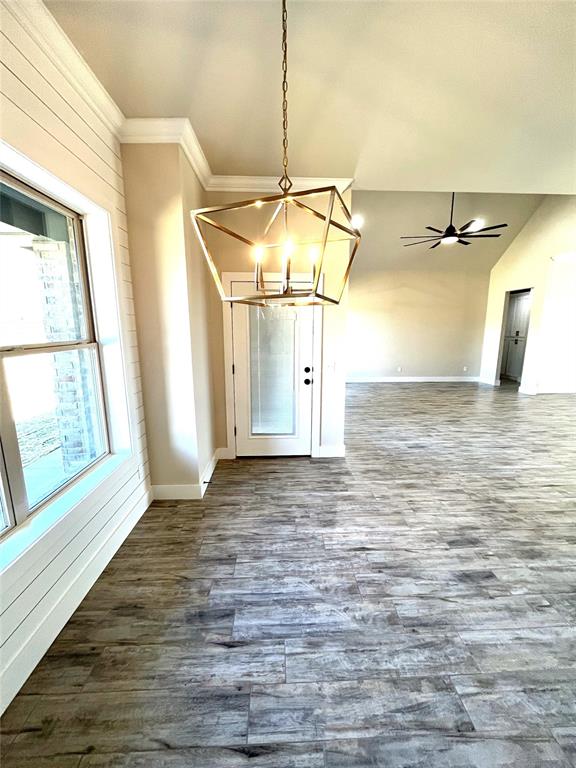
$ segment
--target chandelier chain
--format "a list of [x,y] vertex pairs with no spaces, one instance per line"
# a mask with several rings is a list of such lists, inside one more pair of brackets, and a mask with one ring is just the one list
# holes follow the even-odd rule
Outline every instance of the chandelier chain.
[[288,82],[287,77],[288,65],[287,61],[288,53],[287,30],[287,0],[282,0],[282,73],[283,77],[282,82],[282,102],[283,124],[283,175],[279,183],[279,185],[285,194],[291,188],[292,183],[288,175]]

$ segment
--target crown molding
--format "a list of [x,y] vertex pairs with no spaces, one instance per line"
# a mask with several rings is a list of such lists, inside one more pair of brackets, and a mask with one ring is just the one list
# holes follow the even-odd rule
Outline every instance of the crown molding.
[[[41,0],[0,0],[3,9],[11,13],[26,30],[57,69],[102,122],[121,143],[176,143],[181,146],[204,189],[211,192],[231,192],[278,193],[278,178],[262,176],[237,176],[213,174],[203,150],[188,118],[126,118],[67,35]],[[294,191],[335,185],[342,193],[352,185],[353,179],[346,178],[292,177]]]
[[[205,190],[211,192],[228,192],[277,193],[279,177],[226,175],[213,174],[197,137],[188,118],[126,118],[119,132],[119,138],[122,143],[175,143],[180,145],[191,164],[200,182]],[[341,193],[347,190],[352,184],[353,178],[292,177],[293,191],[329,186],[336,186]]]
[[180,145],[193,168],[203,188],[207,189],[212,173],[199,141],[188,118],[126,118],[119,132],[120,143],[175,143]]
[[3,0],[3,10],[10,12],[30,35],[53,64],[113,134],[117,135],[124,121],[124,115],[66,34],[41,0]]
[[[248,192],[277,194],[279,190],[279,177],[212,175],[205,186],[206,191],[225,192]],[[307,177],[290,177],[293,184],[291,189],[295,192],[335,185],[341,194],[353,184],[353,178]]]

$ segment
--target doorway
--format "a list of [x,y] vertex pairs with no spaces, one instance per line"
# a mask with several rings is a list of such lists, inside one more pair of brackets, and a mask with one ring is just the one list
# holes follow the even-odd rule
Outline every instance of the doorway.
[[[312,441],[314,386],[314,327],[315,311],[313,307],[273,306],[265,308],[235,303],[232,306],[232,380],[234,407],[234,430],[235,450],[236,456],[273,456],[312,455]],[[246,282],[236,280],[231,283],[235,293],[246,293]]]
[[500,372],[500,379],[504,382],[521,382],[526,348],[532,298],[532,293],[530,289],[510,291],[504,329],[504,334]]

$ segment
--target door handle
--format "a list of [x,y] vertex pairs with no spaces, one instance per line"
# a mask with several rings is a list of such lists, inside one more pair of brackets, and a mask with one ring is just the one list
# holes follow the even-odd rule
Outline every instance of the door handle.
[[304,380],[304,384],[306,385],[310,385],[312,382],[313,381],[309,378],[305,378]]
[[305,374],[306,373],[310,373],[312,369],[311,368],[310,366],[306,366],[304,369]]

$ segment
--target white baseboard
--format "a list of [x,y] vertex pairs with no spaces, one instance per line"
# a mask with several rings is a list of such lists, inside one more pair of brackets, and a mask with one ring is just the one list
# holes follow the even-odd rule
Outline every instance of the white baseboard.
[[203,486],[199,484],[179,484],[175,485],[153,485],[152,488],[154,500],[200,500],[203,496]]
[[314,448],[312,454],[312,458],[326,458],[345,457],[345,444],[338,444],[336,445],[321,445]]
[[211,459],[203,471],[201,479],[202,495],[204,495],[208,484],[216,467],[217,463],[219,459],[218,455],[218,451],[215,452]]
[[[78,558],[33,609],[17,631],[22,631],[24,636],[17,653],[11,657],[2,671],[2,684],[0,688],[0,714],[4,711],[37,665],[67,622],[145,511],[151,502],[151,493],[147,492],[139,500],[126,516],[122,517],[87,559]],[[26,623],[34,624],[30,630],[25,627]]]
[[348,378],[347,383],[438,383],[479,382],[479,376],[473,376],[406,376],[362,377],[357,377]]
[[[218,462],[222,458],[228,458],[226,454],[228,448],[221,448],[216,450],[213,456],[203,471],[200,484],[164,485],[152,485],[153,495],[155,500],[198,500],[202,499]],[[230,457],[235,458],[235,455]]]

